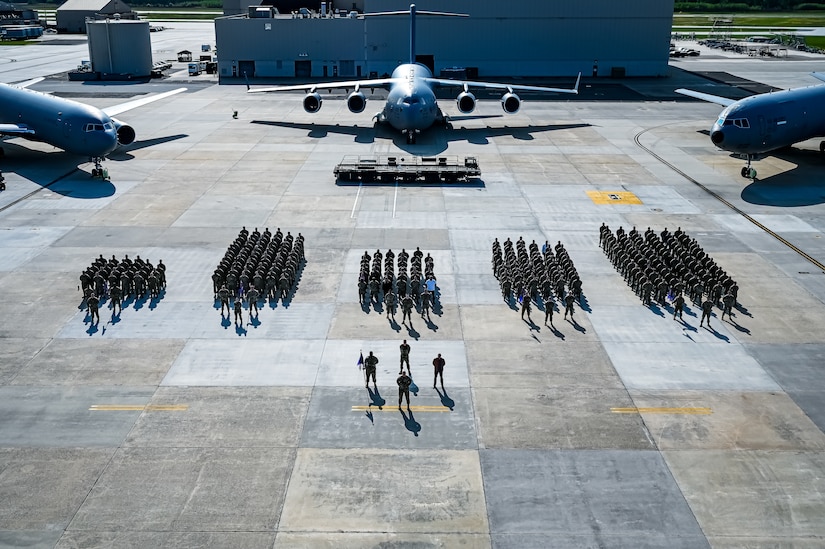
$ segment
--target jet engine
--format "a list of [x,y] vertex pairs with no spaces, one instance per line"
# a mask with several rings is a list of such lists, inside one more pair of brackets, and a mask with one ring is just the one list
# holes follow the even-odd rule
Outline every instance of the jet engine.
[[363,93],[359,91],[353,91],[347,98],[347,106],[349,110],[353,113],[360,113],[364,111],[366,104],[367,99]]
[[476,99],[474,95],[468,91],[464,91],[457,96],[456,102],[458,110],[462,113],[467,114],[471,113],[474,111],[476,104]]
[[303,106],[304,110],[308,113],[315,113],[319,111],[322,105],[322,99],[319,93],[315,92],[312,92],[307,94],[303,100]]
[[512,92],[508,92],[502,96],[501,100],[501,104],[504,111],[509,114],[513,114],[518,112],[521,104],[521,100],[516,94]]
[[136,138],[136,133],[133,127],[119,120],[112,118],[112,122],[115,128],[117,135],[117,140],[119,145],[128,145],[134,142]]

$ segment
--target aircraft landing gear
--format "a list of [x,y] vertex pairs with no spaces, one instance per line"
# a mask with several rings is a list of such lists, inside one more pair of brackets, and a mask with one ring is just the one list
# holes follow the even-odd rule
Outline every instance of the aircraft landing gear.
[[91,176],[94,178],[98,178],[102,180],[107,180],[109,176],[108,175],[108,170],[102,167],[101,164],[102,158],[93,158],[92,160],[96,166],[91,170]]
[[821,153],[825,153],[825,141],[821,141],[819,145],[819,149]]
[[751,167],[752,158],[748,156],[747,162],[747,166],[742,167],[740,173],[742,177],[748,179],[755,180],[757,176],[757,173],[755,169]]
[[416,143],[416,134],[415,130],[408,130],[406,133],[406,142],[409,146]]

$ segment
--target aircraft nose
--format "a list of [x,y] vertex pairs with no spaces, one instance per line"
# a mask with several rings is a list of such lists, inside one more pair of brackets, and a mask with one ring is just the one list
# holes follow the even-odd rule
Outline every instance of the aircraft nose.
[[716,131],[712,131],[710,136],[713,143],[717,145],[720,145],[724,140],[724,133],[720,130],[714,130]]

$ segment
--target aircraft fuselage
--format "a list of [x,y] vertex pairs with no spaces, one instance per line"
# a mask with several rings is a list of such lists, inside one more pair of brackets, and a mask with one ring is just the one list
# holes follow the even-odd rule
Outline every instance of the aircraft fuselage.
[[383,111],[384,119],[396,129],[407,132],[427,129],[440,117],[440,113],[433,88],[424,80],[433,76],[426,66],[417,63],[413,64],[402,64],[393,71],[392,78],[402,80],[390,88],[386,103]]
[[99,109],[85,104],[27,89],[20,88],[0,83],[0,124],[15,124],[24,126],[34,131],[34,135],[20,135],[19,137],[44,142],[71,153],[96,158],[103,158],[117,147],[117,130],[111,118]]
[[730,152],[753,156],[765,153],[816,137],[825,136],[825,85],[807,87],[762,94],[749,97],[731,104],[722,111],[711,129],[711,140],[717,147]]

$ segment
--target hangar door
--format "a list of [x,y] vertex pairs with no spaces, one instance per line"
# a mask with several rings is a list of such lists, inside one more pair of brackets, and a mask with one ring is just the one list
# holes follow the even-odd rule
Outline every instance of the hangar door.
[[240,77],[255,77],[255,61],[238,61],[238,73]]
[[311,60],[295,60],[295,77],[302,78],[311,78]]

